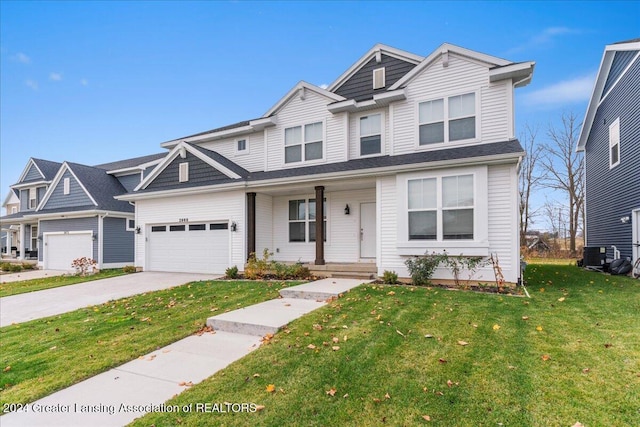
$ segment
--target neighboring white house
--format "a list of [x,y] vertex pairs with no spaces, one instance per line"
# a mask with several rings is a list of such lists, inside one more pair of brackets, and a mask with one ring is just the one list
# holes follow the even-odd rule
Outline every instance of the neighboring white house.
[[[171,151],[132,192],[115,198],[135,203],[135,224],[141,228],[135,243],[136,265],[147,270],[223,273],[226,267],[237,265],[241,271],[249,254],[268,248],[278,261],[375,264],[378,275],[390,269],[407,278],[406,259],[414,255],[446,251],[451,255],[486,256],[497,253],[506,281],[517,282],[520,274],[518,195],[519,162],[525,153],[515,137],[514,90],[531,82],[534,62],[513,62],[445,43],[425,57],[377,44],[326,89],[302,81],[296,85],[261,117],[163,143]],[[494,271],[489,266],[475,273],[474,279],[494,281]],[[451,274],[442,268],[435,277],[448,278]]]

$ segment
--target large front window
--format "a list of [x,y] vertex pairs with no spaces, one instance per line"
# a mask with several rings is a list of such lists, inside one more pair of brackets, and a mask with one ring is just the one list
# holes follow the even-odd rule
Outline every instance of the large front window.
[[309,124],[288,128],[285,129],[285,163],[291,163],[321,159],[323,156],[323,122],[317,122]]
[[[289,242],[315,242],[316,238],[315,230],[316,222],[316,199],[289,200]],[[325,199],[323,216],[324,220],[324,239],[326,242],[326,201]]]
[[454,141],[473,139],[476,137],[476,107],[475,92],[466,94],[454,96],[422,102],[418,104],[419,127],[419,145],[425,145]]
[[474,240],[474,179],[473,174],[408,180],[408,240]]

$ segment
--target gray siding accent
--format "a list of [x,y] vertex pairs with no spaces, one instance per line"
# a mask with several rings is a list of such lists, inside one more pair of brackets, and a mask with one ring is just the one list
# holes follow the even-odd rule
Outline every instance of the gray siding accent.
[[[610,245],[615,245],[620,251],[623,258],[632,256],[632,223],[622,224],[620,217],[631,216],[633,209],[640,208],[640,59],[636,61],[598,108],[589,135],[585,148],[586,172],[586,228],[587,246],[606,246],[611,255]],[[620,164],[612,169],[609,168],[609,127],[618,116],[620,120]]]
[[39,204],[42,200],[47,189],[46,187],[38,187],[37,190],[37,204]]
[[[93,217],[89,217],[68,219],[44,220],[40,220],[40,226],[39,235],[49,232],[79,231],[92,230],[96,237],[98,234],[98,222],[97,215]],[[93,242],[93,259],[98,260],[98,237]],[[39,261],[43,260],[42,256],[43,250],[39,250]]]
[[[146,190],[155,190],[185,187],[191,187],[199,183],[210,185],[229,180],[228,176],[222,173],[192,154],[188,152],[185,160],[179,156],[175,159],[147,186]],[[179,183],[179,164],[189,162],[189,182]]]
[[614,57],[602,94],[602,98],[608,91],[631,61],[638,52],[639,51],[619,51],[615,53]]
[[121,184],[128,192],[132,192],[136,186],[140,183],[141,179],[140,178],[140,174],[139,172],[137,173],[132,175],[128,175],[116,177]]
[[126,219],[122,218],[105,217],[103,220],[103,263],[134,263],[134,231],[126,231]]
[[[360,101],[372,98],[374,94],[384,92],[407,73],[413,69],[416,65],[393,57],[382,54],[382,60],[380,64],[373,58],[338,88],[333,92],[348,99],[353,99]],[[373,70],[381,67],[385,67],[385,88],[373,90]]]
[[[50,209],[80,206],[90,206],[94,204],[69,171],[67,170],[63,175],[48,200],[43,209]],[[64,178],[70,178],[70,191],[68,195],[64,195]]]
[[44,179],[44,177],[43,177],[35,166],[32,163],[24,178],[21,182],[36,181]]

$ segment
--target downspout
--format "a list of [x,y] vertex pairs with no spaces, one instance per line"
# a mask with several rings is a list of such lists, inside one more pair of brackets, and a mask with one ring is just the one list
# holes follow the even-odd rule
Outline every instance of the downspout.
[[104,231],[103,222],[104,218],[110,214],[105,211],[103,215],[98,214],[98,240],[97,238],[98,244],[98,269],[102,271],[103,265],[103,229]]

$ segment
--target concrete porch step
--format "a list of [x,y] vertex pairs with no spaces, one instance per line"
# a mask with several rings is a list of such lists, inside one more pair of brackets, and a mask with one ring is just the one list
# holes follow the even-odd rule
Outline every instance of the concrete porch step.
[[375,263],[328,263],[324,265],[307,264],[307,266],[313,275],[321,277],[345,278],[364,279],[372,279],[376,277],[377,273],[377,268]]
[[333,297],[336,297],[363,283],[372,281],[368,278],[359,279],[345,278],[326,278],[324,279],[280,290],[280,294],[285,298],[291,298],[320,301],[325,301]]

